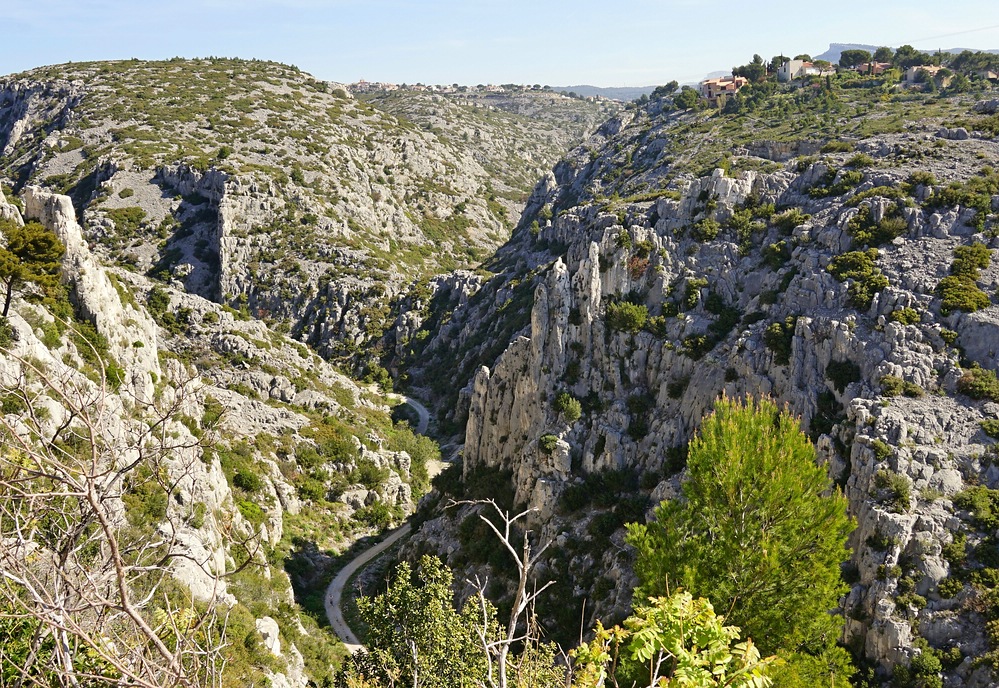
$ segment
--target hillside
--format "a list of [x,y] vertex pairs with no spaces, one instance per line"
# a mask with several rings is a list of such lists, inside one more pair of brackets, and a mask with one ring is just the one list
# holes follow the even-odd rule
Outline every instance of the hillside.
[[[466,486],[508,484],[511,503],[535,507],[541,539],[556,542],[543,575],[565,583],[539,608],[548,627],[572,638],[581,620],[623,618],[630,606],[632,552],[622,544],[623,523],[641,519],[649,506],[678,494],[687,443],[718,396],[770,395],[800,417],[857,521],[842,579],[851,587],[842,604],[846,644],[860,661],[886,675],[922,653],[940,660],[944,685],[992,685],[995,639],[982,628],[993,617],[995,544],[989,520],[999,481],[993,462],[997,401],[995,338],[999,192],[996,102],[977,94],[924,94],[846,75],[823,86],[751,89],[723,109],[683,110],[661,98],[612,118],[538,185],[511,240],[491,260],[492,279],[455,281],[437,294],[444,319],[432,307],[409,373],[431,390],[464,436],[462,475]],[[444,512],[431,518],[414,548],[447,551],[452,565],[479,567],[490,561],[488,551],[472,554],[465,513]],[[564,417],[565,395],[579,402],[580,418]]]
[[[999,357],[994,343],[999,333],[999,96],[980,78],[901,87],[897,69],[876,78],[848,72],[791,84],[762,81],[715,105],[664,91],[620,109],[535,89],[441,93],[407,90],[358,96],[278,63],[209,59],[60,65],[0,79],[0,290],[0,459],[0,682],[90,671],[96,685],[137,682],[140,669],[169,685],[334,685],[346,651],[325,625],[324,590],[367,539],[408,518],[413,533],[397,556],[412,563],[431,552],[454,570],[403,603],[416,609],[446,685],[468,685],[454,666],[479,666],[478,618],[490,634],[531,588],[538,591],[536,632],[568,649],[600,621],[609,627],[632,613],[640,561],[624,526],[649,520],[654,505],[679,498],[695,467],[689,445],[720,398],[769,397],[795,416],[785,422],[827,495],[841,490],[853,531],[827,574],[843,586],[840,601],[820,608],[865,687],[995,686],[998,662]],[[519,551],[494,539],[481,499],[523,514],[507,539],[537,542],[532,575],[511,581]],[[443,452],[386,389],[395,383],[433,408],[430,430],[455,464],[431,480]],[[563,685],[565,673],[548,646],[528,642],[516,655],[538,671],[529,685]],[[402,634],[395,659],[363,654],[348,665],[401,681],[417,642]],[[389,560],[360,575],[368,592],[384,592]],[[448,610],[481,589],[470,612]],[[365,385],[344,374],[341,363],[366,376]]]
[[469,89],[446,93],[415,91],[374,92],[357,96],[364,102],[435,133],[440,139],[471,148],[476,158],[490,173],[527,197],[539,177],[566,152],[576,145],[620,107],[614,103],[585,101],[548,91],[524,88],[497,91]]
[[[0,509],[4,544],[0,566],[23,583],[0,587],[0,612],[50,620],[70,613],[77,633],[96,638],[94,665],[116,674],[115,656],[142,674],[141,648],[150,641],[139,626],[118,618],[116,609],[130,603],[139,617],[160,624],[164,614],[187,614],[205,626],[189,647],[179,648],[188,671],[202,665],[202,683],[235,686],[272,678],[280,686],[330,679],[344,652],[324,623],[323,588],[355,541],[404,518],[428,485],[428,464],[440,456],[432,442],[393,420],[392,403],[375,390],[358,386],[307,347],[234,310],[122,269],[103,265],[85,240],[69,198],[29,185],[14,206],[0,195],[0,229],[8,239],[26,224],[54,234],[66,249],[58,267],[61,282],[18,289],[7,317],[0,318],[0,438]],[[17,666],[30,666],[32,626],[5,625],[0,657],[5,682]],[[51,648],[33,656],[38,671],[58,655]],[[177,669],[145,656],[165,680]],[[51,519],[45,529],[28,527],[32,519]],[[224,657],[227,667],[223,676],[216,668]],[[217,645],[226,630],[229,648]]]
[[[267,62],[212,59],[202,60],[132,61],[61,65],[7,77],[0,82],[0,173],[11,180],[14,192],[34,183],[72,196],[87,237],[105,260],[151,275],[286,328],[328,356],[354,357],[385,331],[389,302],[413,281],[455,267],[474,266],[507,238],[538,168],[550,166],[585,130],[598,111],[587,103],[562,98],[558,117],[549,117],[550,108],[527,108],[499,117],[452,107],[431,123],[401,119],[353,98],[341,85],[317,81],[295,68]],[[544,127],[535,134],[532,127],[543,114]],[[452,135],[464,126],[472,136]]]

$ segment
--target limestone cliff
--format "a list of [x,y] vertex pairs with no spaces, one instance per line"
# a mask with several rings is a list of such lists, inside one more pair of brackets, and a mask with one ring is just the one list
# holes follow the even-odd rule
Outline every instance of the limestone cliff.
[[[584,596],[597,617],[610,618],[627,610],[628,567],[618,528],[628,517],[621,502],[578,511],[568,493],[608,471],[638,474],[633,486],[619,493],[653,501],[677,495],[682,449],[718,395],[770,395],[801,416],[832,476],[847,495],[858,527],[851,537],[844,641],[887,670],[919,653],[917,638],[953,658],[945,668],[946,685],[991,685],[981,616],[972,602],[990,588],[972,572],[988,567],[994,542],[969,502],[974,486],[999,487],[994,440],[986,433],[999,407],[972,383],[996,370],[997,308],[992,304],[999,266],[986,258],[962,285],[989,296],[973,308],[942,299],[941,280],[958,272],[954,249],[994,249],[999,188],[993,169],[977,169],[999,155],[999,142],[979,132],[956,138],[939,120],[910,123],[904,131],[848,136],[835,146],[809,140],[783,147],[716,138],[697,140],[698,149],[682,148],[692,128],[715,131],[740,119],[678,112],[666,102],[656,102],[611,121],[537,186],[516,232],[492,263],[498,275],[449,314],[443,342],[430,331],[423,352],[450,350],[485,364],[471,378],[449,377],[454,388],[465,385],[455,417],[468,416],[462,461],[466,481],[484,468],[510,472],[517,502],[535,507],[540,532],[561,546],[554,569],[591,585],[573,590],[577,624]],[[529,321],[504,311],[502,291],[514,283],[529,283],[534,294]],[[517,334],[498,357],[472,334],[512,318]],[[554,405],[559,392],[581,401],[583,416],[568,423]],[[425,538],[447,549],[446,516],[426,527]],[[697,170],[712,145],[730,172]],[[950,117],[969,116],[972,103],[963,102]]]
[[176,59],[164,62],[121,61],[48,67],[0,79],[0,174],[18,191],[31,184],[72,196],[85,238],[102,258],[184,286],[185,290],[283,325],[327,355],[373,365],[394,343],[381,337],[390,328],[392,302],[418,279],[478,262],[505,240],[540,169],[552,164],[608,107],[543,92],[518,94],[521,111],[493,115],[489,109],[444,102],[431,121],[405,118],[408,103],[417,104],[424,94],[401,92],[393,96],[400,118],[356,99],[339,84],[317,81],[293,67],[256,61]]
[[[329,648],[336,641],[293,607],[275,622],[276,609],[310,593],[332,557],[374,527],[383,527],[411,512],[425,477],[426,459],[409,428],[394,427],[383,398],[358,386],[305,346],[214,302],[102,263],[84,240],[70,198],[30,185],[22,193],[24,215],[0,194],[0,216],[20,224],[31,219],[58,236],[66,248],[61,267],[62,289],[42,297],[28,289],[16,292],[8,318],[0,320],[0,388],[4,429],[18,434],[29,449],[37,436],[54,439],[62,433],[76,430],[95,471],[112,481],[103,494],[123,541],[139,529],[170,554],[160,564],[170,572],[171,604],[182,605],[187,594],[204,605],[216,605],[233,619],[249,618],[250,644],[235,654],[236,666],[266,666],[275,685],[302,686],[330,675]],[[274,661],[255,655],[257,633]],[[250,557],[245,573],[227,574]]]

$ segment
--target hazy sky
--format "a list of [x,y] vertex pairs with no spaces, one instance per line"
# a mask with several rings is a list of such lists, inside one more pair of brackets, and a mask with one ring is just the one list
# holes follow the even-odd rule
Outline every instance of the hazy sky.
[[676,79],[684,83],[747,61],[754,55],[822,53],[831,41],[897,46],[907,42],[923,50],[958,47],[999,49],[999,2],[995,0],[838,0],[829,3],[781,0],[756,1],[688,0],[531,0],[67,0],[0,0],[0,75],[54,63],[111,59],[219,56],[268,59],[294,64],[322,79],[438,83],[536,83],[554,85],[649,85]]

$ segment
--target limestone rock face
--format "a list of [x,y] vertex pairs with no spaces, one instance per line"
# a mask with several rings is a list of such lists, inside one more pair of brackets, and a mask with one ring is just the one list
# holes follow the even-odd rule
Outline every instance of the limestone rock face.
[[[939,587],[956,576],[947,548],[960,536],[977,543],[986,537],[953,500],[973,483],[999,489],[999,470],[990,465],[995,443],[982,432],[979,421],[999,417],[999,406],[961,395],[962,361],[997,370],[996,305],[973,313],[943,312],[936,284],[949,273],[955,247],[979,242],[994,250],[999,243],[975,229],[975,210],[919,206],[935,192],[928,186],[908,187],[910,202],[880,188],[898,188],[916,169],[901,154],[935,133],[873,136],[855,147],[882,162],[857,176],[845,176],[845,154],[793,160],[803,152],[761,144],[754,154],[770,160],[792,159],[776,170],[673,178],[642,156],[662,155],[643,126],[615,123],[541,179],[512,238],[494,261],[505,273],[482,285],[473,300],[448,312],[447,346],[461,358],[481,361],[467,376],[453,417],[467,416],[462,464],[467,478],[484,467],[510,471],[517,502],[535,508],[541,534],[563,545],[569,569],[592,580],[594,567],[610,580],[628,580],[628,561],[584,554],[608,508],[567,512],[566,496],[606,469],[634,471],[651,500],[677,497],[681,478],[674,458],[719,396],[769,395],[801,417],[802,426],[815,438],[818,456],[845,494],[858,527],[850,538],[852,588],[842,602],[846,640],[855,643],[885,671],[912,658],[920,636],[938,648],[959,647],[966,656],[981,656],[986,647],[975,617],[960,601],[970,588],[948,598]],[[879,245],[875,266],[889,282],[863,304],[854,299],[855,280],[837,279],[834,259],[865,247],[855,236],[864,223],[898,225],[898,236]],[[948,130],[955,156],[926,168],[944,180],[975,174],[972,158],[999,154],[999,144]],[[658,198],[613,203],[597,197],[615,176],[614,164],[636,140],[633,175],[647,187],[667,186]],[[586,596],[596,619],[626,607],[629,601],[591,590]],[[583,417],[567,423],[553,404],[561,392],[581,401]],[[946,686],[985,681],[969,662],[947,673]],[[633,327],[607,315],[625,303],[641,311],[643,321]],[[994,258],[977,281],[990,295],[999,277],[999,262]],[[503,347],[480,345],[484,333],[512,332]],[[446,544],[443,521],[428,529],[428,540]],[[511,286],[529,285],[531,299],[521,307]],[[764,217],[754,209],[769,205],[798,211]],[[445,343],[432,338],[423,351],[443,351]]]
[[82,97],[83,83],[63,80],[44,82],[33,80],[26,80],[15,83],[0,85],[0,139],[2,145],[0,156],[7,157],[13,154],[25,133],[38,121],[50,121],[57,125],[66,123],[72,108],[77,105]]
[[257,630],[261,635],[263,639],[264,647],[272,654],[277,657],[282,657],[278,623],[273,618],[266,616],[255,620],[255,626]]
[[19,225],[23,225],[23,220],[16,206],[8,202],[1,189],[0,192],[0,219],[11,221]]
[[145,310],[123,302],[110,277],[93,256],[84,240],[69,197],[52,194],[32,185],[24,190],[26,217],[35,219],[58,236],[67,249],[63,260],[64,272],[72,282],[72,292],[82,313],[108,341],[110,354],[126,369],[124,383],[139,400],[151,400],[155,380],[161,374],[157,352],[157,331],[155,323]]
[[[382,435],[390,411],[371,390],[363,389],[304,345],[197,294],[184,291],[180,279],[154,282],[140,273],[106,266],[84,239],[70,198],[28,185],[21,194],[26,215],[56,233],[67,248],[61,271],[78,319],[90,321],[108,341],[106,356],[125,372],[121,387],[99,385],[99,373],[86,363],[81,339],[60,333],[47,309],[28,298],[15,298],[5,324],[10,340],[0,351],[0,387],[7,390],[26,385],[31,410],[43,422],[43,436],[73,423],[74,411],[62,395],[48,392],[26,366],[44,370],[56,384],[82,390],[108,448],[100,457],[109,463],[142,459],[125,472],[129,487],[152,479],[139,471],[152,470],[170,486],[151,531],[156,541],[170,544],[170,576],[197,601],[228,607],[249,601],[221,575],[239,565],[243,550],[233,542],[279,547],[292,516],[306,509],[327,508],[321,492],[368,461],[387,477],[371,489],[363,488],[352,510],[335,504],[328,507],[355,530],[332,534],[330,547],[348,547],[352,535],[369,532],[370,526],[348,520],[352,512],[381,502],[392,507],[393,515],[414,509],[410,454],[392,449]],[[318,440],[309,432],[333,419],[366,429],[336,432],[354,443],[351,461],[325,463],[316,473],[318,485],[305,497],[297,482],[296,449],[315,449]],[[280,659],[281,673],[270,674],[271,684],[302,688],[310,681],[303,658],[289,638],[282,647],[277,621],[264,617],[256,623],[265,647]],[[280,567],[272,567],[258,551],[254,564],[272,588],[260,588],[275,604],[293,601],[291,582]],[[214,183],[224,195],[225,179],[192,173],[176,181],[211,194]],[[151,460],[140,453],[137,441],[152,429],[166,444]],[[127,521],[134,504],[118,490],[110,499],[115,517]],[[17,208],[0,196],[0,215],[21,223]],[[248,476],[241,484],[231,461],[237,455]],[[16,425],[19,411],[5,409],[5,421]]]
[[[473,265],[505,240],[535,177],[619,106],[527,89],[501,94],[477,90],[446,95],[415,91],[359,102],[340,84],[320,82],[294,68],[270,63],[207,59],[189,61],[62,65],[0,80],[0,144],[6,177],[27,174],[27,184],[50,184],[54,178],[72,191],[90,248],[108,263],[129,262],[140,272],[167,276],[187,291],[285,325],[323,354],[361,363],[371,345],[397,346],[386,334],[396,317],[395,302],[419,275],[438,273],[455,265]],[[219,97],[228,105],[210,116],[183,105]],[[144,97],[149,78],[171,84],[171,96]]]

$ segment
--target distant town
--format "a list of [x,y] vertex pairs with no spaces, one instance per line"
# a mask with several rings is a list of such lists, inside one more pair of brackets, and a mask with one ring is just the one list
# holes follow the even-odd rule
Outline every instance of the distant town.
[[[582,95],[562,87],[556,87],[545,85],[504,84],[500,85],[488,84],[480,84],[473,86],[454,84],[449,85],[435,84],[428,85],[420,83],[412,84],[399,84],[384,82],[370,82],[363,79],[345,86],[352,92],[357,93],[390,92],[400,90],[449,94],[462,93],[475,94],[490,93],[499,94],[521,92],[550,92],[593,102],[624,102],[623,99],[610,98],[600,95]],[[649,86],[646,90],[650,91],[655,87]]]

